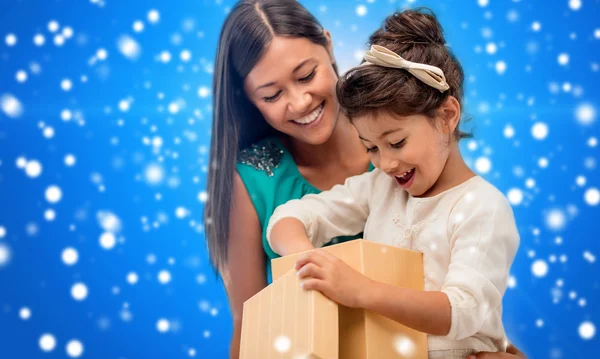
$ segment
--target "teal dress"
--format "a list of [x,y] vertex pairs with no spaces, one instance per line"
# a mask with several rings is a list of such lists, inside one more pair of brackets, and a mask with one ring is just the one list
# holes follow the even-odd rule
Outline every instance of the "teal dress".
[[[322,192],[310,184],[301,174],[292,156],[285,148],[277,137],[269,137],[253,145],[239,153],[236,169],[245,185],[258,216],[262,229],[262,245],[267,257],[266,270],[267,283],[272,283],[271,268],[271,259],[281,257],[272,250],[266,238],[266,231],[269,219],[277,207],[293,199],[299,199],[307,194],[316,194]],[[338,243],[362,237],[362,233],[355,236],[334,238],[328,244]],[[374,169],[371,163],[369,171]]]

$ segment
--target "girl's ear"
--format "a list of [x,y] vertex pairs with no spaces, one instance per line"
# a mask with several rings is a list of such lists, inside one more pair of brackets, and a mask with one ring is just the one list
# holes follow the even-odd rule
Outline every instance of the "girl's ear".
[[439,107],[439,112],[442,118],[444,126],[444,132],[451,134],[455,131],[459,123],[461,115],[461,108],[459,103],[457,99],[453,96],[449,96],[443,104]]
[[335,58],[333,52],[333,45],[331,35],[329,31],[324,29],[323,31],[325,36],[327,39],[327,44],[326,48],[330,58],[332,64],[335,64]]

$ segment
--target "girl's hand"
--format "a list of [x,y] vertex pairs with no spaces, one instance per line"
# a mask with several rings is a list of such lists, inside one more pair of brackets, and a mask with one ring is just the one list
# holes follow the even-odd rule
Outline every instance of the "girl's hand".
[[341,260],[321,248],[309,252],[303,255],[297,260],[295,268],[298,272],[298,276],[303,279],[302,284],[303,288],[307,290],[317,290],[332,300],[339,304],[349,307],[356,308],[361,306],[362,300],[362,296],[369,293],[369,287],[372,281],[360,273],[353,269]]

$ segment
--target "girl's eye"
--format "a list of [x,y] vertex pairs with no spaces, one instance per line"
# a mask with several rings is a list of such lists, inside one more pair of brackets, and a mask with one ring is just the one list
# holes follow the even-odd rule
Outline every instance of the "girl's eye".
[[313,79],[316,73],[316,67],[310,74],[305,77],[299,79],[300,82],[307,82]]
[[378,149],[375,145],[374,147],[369,148],[368,147],[366,151],[368,152],[366,153],[375,153]]
[[404,146],[406,141],[405,139],[404,139],[399,142],[392,144],[391,145],[392,147],[398,149],[396,148],[400,148]]
[[278,98],[281,93],[281,91],[278,91],[274,96],[268,97],[264,97],[263,99],[267,102],[274,102]]

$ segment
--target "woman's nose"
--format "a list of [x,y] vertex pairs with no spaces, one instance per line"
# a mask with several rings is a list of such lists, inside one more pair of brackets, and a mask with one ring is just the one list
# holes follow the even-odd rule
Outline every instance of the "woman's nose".
[[306,115],[310,108],[312,101],[312,96],[308,92],[304,91],[295,91],[291,93],[288,107],[290,112],[295,116],[299,116],[298,117]]

